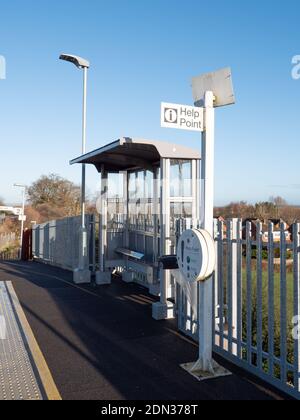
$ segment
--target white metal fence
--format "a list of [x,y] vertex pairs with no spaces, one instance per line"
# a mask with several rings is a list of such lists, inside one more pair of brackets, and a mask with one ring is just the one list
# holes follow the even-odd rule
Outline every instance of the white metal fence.
[[[32,239],[32,250],[34,258],[46,263],[69,270],[72,270],[78,267],[79,255],[79,234],[81,223],[81,217],[73,217],[49,222],[39,225],[33,226]],[[91,228],[92,216],[86,216],[86,225],[90,231]],[[90,240],[92,240],[91,234],[89,234]]]
[[[284,223],[275,230],[271,222],[267,227],[259,223],[242,222],[242,220],[235,219],[224,222],[215,221],[215,239],[217,258],[217,266],[214,278],[214,304],[215,310],[214,327],[214,352],[238,366],[243,368],[285,392],[300,400],[300,224],[294,224],[288,232]],[[198,321],[198,287],[185,291],[180,283],[177,286],[177,308],[179,329],[186,334],[198,341],[199,328]],[[179,223],[177,227],[177,237],[187,228],[200,226],[198,221]],[[195,304],[190,300],[193,293]]]
[[225,223],[219,222],[216,226],[216,242],[218,261],[214,285],[214,295],[216,311],[215,324],[215,339],[214,348],[216,352],[236,364],[246,369],[280,389],[300,399],[300,341],[298,325],[300,313],[300,224],[294,224],[289,235],[283,222],[278,230],[280,235],[274,235],[274,224],[268,223],[268,235],[264,235],[262,223],[252,224],[248,222],[244,225],[241,220],[233,220]]

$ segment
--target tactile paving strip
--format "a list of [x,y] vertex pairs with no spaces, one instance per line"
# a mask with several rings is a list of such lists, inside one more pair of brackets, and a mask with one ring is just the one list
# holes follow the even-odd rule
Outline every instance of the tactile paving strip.
[[[42,396],[30,359],[29,355],[24,342],[23,336],[16,318],[15,312],[12,305],[6,283],[0,282],[0,346],[0,400],[43,400]],[[3,327],[5,324],[5,330]]]

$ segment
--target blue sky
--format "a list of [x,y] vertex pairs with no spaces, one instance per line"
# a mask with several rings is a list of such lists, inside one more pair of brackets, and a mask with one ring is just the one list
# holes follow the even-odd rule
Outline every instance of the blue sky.
[[[80,168],[68,166],[69,160],[79,155],[81,146],[81,105],[82,87],[81,73],[69,64],[57,60],[61,52],[77,54],[90,59],[88,111],[88,149],[92,150],[121,136],[141,137],[187,144],[200,149],[200,134],[160,128],[160,101],[192,104],[190,81],[193,76],[227,66],[232,66],[237,101],[236,105],[216,110],[216,205],[235,200],[266,200],[272,195],[281,195],[291,203],[300,205],[299,146],[300,116],[300,82],[291,78],[291,61],[293,56],[300,53],[300,33],[299,26],[300,4],[298,0],[276,1],[267,0],[261,1],[216,0],[212,2],[193,0],[186,2],[175,0],[117,0],[113,1],[91,0],[1,0],[0,53],[7,60],[7,80],[0,80],[0,132],[1,146],[0,195],[10,202],[18,202],[20,195],[12,186],[13,182],[31,183],[42,174],[57,173],[76,182],[80,181]],[[91,194],[96,190],[99,177],[92,166],[88,171],[88,187]]]

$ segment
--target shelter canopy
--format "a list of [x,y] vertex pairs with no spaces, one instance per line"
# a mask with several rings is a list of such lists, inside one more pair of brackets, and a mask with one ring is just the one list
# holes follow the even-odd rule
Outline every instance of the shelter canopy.
[[178,145],[160,141],[153,141],[141,139],[126,138],[122,138],[116,141],[96,150],[75,159],[70,162],[71,165],[78,163],[81,164],[93,164],[100,173],[103,166],[107,172],[122,171],[137,169],[147,169],[151,170],[154,166],[159,166],[161,159],[174,159],[191,160],[195,159],[200,160],[200,155],[197,150]]

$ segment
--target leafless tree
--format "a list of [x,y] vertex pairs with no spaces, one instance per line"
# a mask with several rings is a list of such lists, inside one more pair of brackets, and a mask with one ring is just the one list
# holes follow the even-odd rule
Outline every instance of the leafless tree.
[[80,214],[80,187],[70,181],[55,174],[51,174],[48,176],[42,176],[28,188],[28,201],[33,209],[37,210],[43,217],[43,219],[59,218],[71,216],[75,216]]

